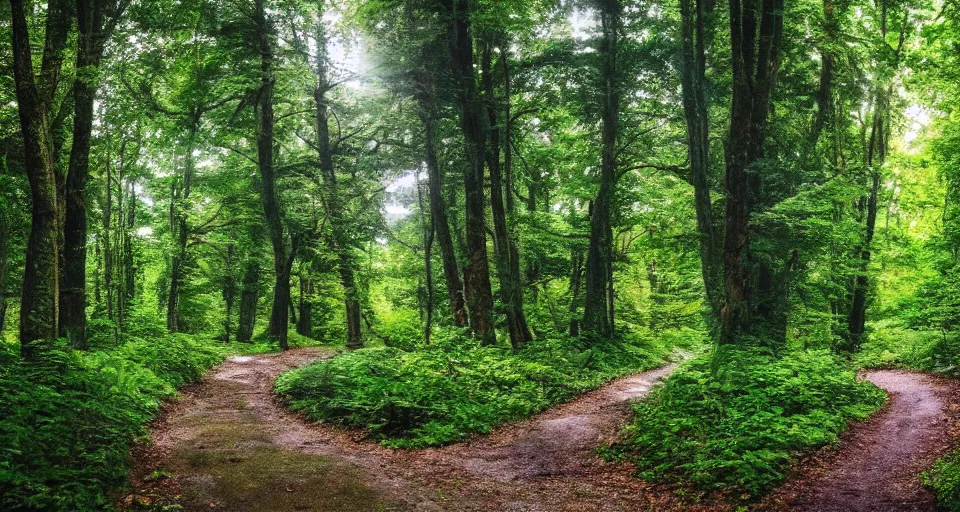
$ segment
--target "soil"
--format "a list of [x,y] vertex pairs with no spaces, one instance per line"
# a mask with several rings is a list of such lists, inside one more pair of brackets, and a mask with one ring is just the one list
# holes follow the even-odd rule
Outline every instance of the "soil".
[[954,443],[956,435],[956,408],[958,387],[956,382],[925,374],[904,371],[878,370],[863,373],[863,377],[889,393],[890,401],[884,409],[868,421],[855,425],[843,435],[837,447],[825,449],[804,464],[804,469],[779,490],[771,495],[760,508],[768,510],[801,510],[815,512],[923,512],[936,510],[935,498],[922,484],[920,475]]

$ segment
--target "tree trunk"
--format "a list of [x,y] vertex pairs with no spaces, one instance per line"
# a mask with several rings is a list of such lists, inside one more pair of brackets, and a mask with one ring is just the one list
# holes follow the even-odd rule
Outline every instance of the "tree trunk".
[[820,51],[821,57],[821,70],[817,97],[818,109],[811,131],[810,138],[811,145],[815,147],[824,128],[833,114],[832,85],[834,74],[835,56],[830,49],[830,45],[835,43],[837,34],[837,27],[834,14],[835,9],[832,0],[822,0],[823,13],[824,17],[823,28],[826,39],[823,43]]
[[[528,186],[526,202],[526,208],[527,212],[532,213],[537,211],[538,192],[541,187],[539,173],[533,173],[527,178],[531,181]],[[537,281],[541,272],[541,262],[538,254],[528,255],[526,272],[526,282],[531,285]],[[538,289],[534,284],[534,290]],[[534,297],[536,300],[536,290]]]
[[[86,349],[86,263],[87,217],[85,198],[85,189],[88,176],[90,144],[93,116],[93,105],[96,87],[83,79],[76,79],[74,85],[74,134],[66,185],[66,209],[64,229],[63,268],[60,287],[59,335],[68,339],[73,347]],[[85,49],[91,44],[92,12],[79,15],[80,38],[77,59],[77,68],[87,72],[98,64],[99,59],[90,55],[91,50]],[[78,6],[88,3],[80,0]]]
[[879,187],[880,183],[880,169],[885,161],[888,143],[889,115],[886,95],[877,91],[867,157],[867,168],[870,174],[870,184],[865,202],[865,234],[862,242],[856,252],[859,259],[851,300],[851,307],[848,319],[849,338],[844,349],[852,353],[858,351],[863,342],[870,284],[868,269],[871,259],[871,248],[876,226]]
[[424,330],[424,335],[425,345],[429,345],[431,340],[433,321],[433,310],[434,294],[432,262],[432,250],[435,232],[433,222],[427,222],[424,220],[425,214],[425,203],[419,176],[416,180],[418,202],[420,213],[420,218],[424,249],[424,265],[426,286]]
[[107,317],[111,322],[115,320],[113,295],[113,278],[114,274],[113,261],[113,253],[111,240],[112,226],[113,202],[113,191],[112,167],[111,156],[108,152],[105,164],[105,181],[103,215],[102,214],[103,226],[103,237],[102,241],[103,247],[104,277],[103,282],[105,294]]
[[[298,323],[297,312],[299,306],[295,305],[292,296],[292,291],[295,285],[291,284],[291,299],[289,305],[289,321],[291,325],[295,327]],[[292,273],[292,265],[291,268],[291,280],[293,276]]]
[[580,318],[578,311],[580,290],[582,286],[583,268],[583,254],[574,248],[571,252],[571,268],[570,287],[571,299],[569,309],[570,314],[569,329],[570,336],[575,337],[579,336],[580,330]]
[[[788,285],[784,275],[771,268],[770,258],[761,258],[761,262],[751,262],[749,227],[752,205],[748,167],[761,157],[771,97],[779,67],[783,27],[783,0],[731,0],[729,8],[732,46],[733,84],[730,130],[727,143],[725,180],[727,192],[723,262],[724,270],[724,303],[721,313],[721,344],[730,344],[742,341],[745,336],[781,343],[785,334]],[[759,45],[756,16],[761,15],[759,27]],[[757,2],[763,2],[759,10]]]
[[687,130],[688,154],[691,170],[691,179],[694,189],[694,201],[700,245],[700,255],[702,275],[705,287],[705,296],[711,312],[710,323],[716,323],[719,318],[722,289],[719,245],[714,219],[709,179],[709,121],[704,84],[705,80],[705,44],[704,9],[703,0],[681,0],[680,4],[682,20],[682,51],[681,84],[684,114]]
[[328,214],[331,224],[333,246],[338,255],[338,269],[344,293],[348,336],[346,342],[347,349],[357,349],[363,346],[361,323],[361,307],[354,272],[354,258],[349,245],[347,219],[344,218],[344,206],[338,188],[338,182],[333,160],[334,147],[331,143],[329,130],[328,109],[325,95],[333,86],[329,72],[326,51],[326,36],[322,21],[318,21],[316,38],[318,49],[316,61],[318,82],[315,92],[317,147],[324,184],[328,195]]
[[252,338],[256,320],[256,316],[257,304],[259,299],[260,283],[260,267],[256,259],[250,258],[247,263],[244,274],[241,293],[241,298],[237,332],[236,337],[237,341],[244,342],[249,342]]
[[102,284],[101,284],[103,272],[103,259],[101,250],[103,233],[97,234],[97,235],[94,248],[95,252],[96,266],[94,280],[94,299],[96,303],[97,312],[102,310]]
[[40,75],[35,78],[32,61],[29,32],[22,0],[10,0],[12,34],[13,72],[24,147],[24,162],[31,189],[32,205],[31,214],[32,220],[25,261],[21,303],[20,326],[21,355],[29,361],[37,356],[32,342],[43,340],[53,340],[58,336],[60,233],[57,188],[51,134],[48,125],[51,101],[57,87],[67,32],[70,27],[65,2],[53,0],[49,3],[45,46]]
[[85,191],[89,175],[89,159],[94,112],[94,102],[99,84],[93,79],[102,59],[104,44],[122,11],[122,6],[114,13],[111,22],[104,27],[104,3],[100,0],[78,0],[76,4],[78,25],[78,42],[76,60],[76,77],[73,84],[73,98],[74,116],[73,139],[65,187],[64,200],[65,211],[62,260],[64,265],[60,285],[59,336],[67,338],[76,348],[86,348],[86,316],[87,296],[86,292],[87,214]]
[[493,344],[496,340],[493,318],[493,301],[488,262],[486,238],[484,183],[484,167],[487,127],[476,89],[473,53],[473,39],[470,32],[470,0],[446,0],[451,18],[448,36],[451,54],[451,61],[460,112],[460,123],[465,141],[465,152],[469,163],[464,176],[466,245],[468,263],[464,270],[464,288],[472,332],[484,344]]
[[515,257],[514,245],[509,234],[503,196],[503,185],[500,162],[500,150],[501,134],[498,126],[495,91],[493,82],[492,55],[494,42],[489,40],[484,42],[481,61],[482,79],[486,96],[486,101],[490,130],[488,141],[487,163],[490,173],[491,207],[494,229],[494,249],[500,288],[501,301],[505,310],[510,341],[514,349],[519,349],[532,340],[531,334],[524,315],[522,289],[519,276],[519,263],[511,260]]
[[[4,331],[8,304],[8,277],[9,251],[10,221],[8,213],[9,203],[6,203],[0,210],[0,340],[2,340]],[[0,200],[7,199],[0,196]]]
[[236,293],[236,284],[234,276],[235,245],[231,243],[227,247],[223,280],[222,296],[225,303],[224,332],[224,341],[228,343],[231,341],[232,323],[232,314]]
[[[889,143],[890,121],[890,98],[893,93],[893,86],[885,81],[874,85],[873,117],[867,153],[866,167],[870,175],[870,184],[865,199],[865,235],[858,249],[859,265],[853,288],[848,324],[849,338],[845,349],[851,352],[858,351],[864,339],[866,316],[869,295],[870,279],[868,271],[871,258],[871,248],[876,226],[881,169],[886,159]],[[905,41],[907,23],[906,18],[899,34],[899,42],[897,48],[890,48],[886,42],[888,31],[888,6],[886,1],[881,1],[880,35],[885,50],[892,50],[892,63],[895,69],[899,66]]]
[[582,329],[607,338],[613,334],[612,315],[612,282],[611,275],[613,237],[612,233],[611,212],[617,165],[616,146],[618,138],[621,94],[617,66],[617,58],[620,32],[622,28],[622,7],[619,0],[605,0],[599,5],[603,35],[601,72],[605,82],[602,112],[602,149],[600,187],[591,209],[591,232],[586,264],[585,308]]
[[264,211],[273,251],[275,278],[273,301],[268,332],[270,337],[277,339],[281,350],[287,350],[288,314],[290,298],[290,270],[287,243],[281,216],[277,187],[277,178],[273,160],[274,142],[274,127],[273,90],[274,86],[273,47],[271,39],[273,35],[273,27],[268,19],[263,0],[255,0],[255,20],[258,30],[258,46],[260,53],[260,65],[261,81],[256,110],[258,123],[257,132],[258,165],[262,189],[261,194]]
[[136,222],[136,209],[137,199],[134,182],[130,179],[129,188],[127,222],[126,229],[124,233],[123,262],[125,279],[124,294],[125,310],[130,308],[136,295],[136,269],[134,265],[133,240],[133,235]]
[[181,328],[180,324],[181,316],[180,310],[181,294],[184,283],[188,255],[186,250],[189,237],[189,226],[187,220],[187,209],[195,165],[194,151],[197,134],[199,130],[199,116],[195,116],[190,122],[183,162],[183,169],[178,184],[172,185],[171,210],[172,223],[171,231],[175,244],[174,252],[171,258],[170,288],[168,297],[167,328],[169,332],[179,332]]
[[312,337],[313,333],[312,318],[312,311],[314,288],[314,280],[300,276],[299,312],[299,318],[296,328],[298,334],[308,337]]
[[126,154],[126,138],[121,145],[120,155],[116,178],[117,197],[116,214],[114,233],[114,244],[113,249],[115,274],[114,279],[115,290],[114,295],[116,301],[115,312],[116,321],[114,328],[118,336],[122,332],[125,312],[124,308],[123,291],[125,281],[124,270],[122,263],[122,240],[126,225],[124,203],[125,199],[124,188],[126,162],[124,158]]
[[[509,64],[509,41],[504,37],[499,44],[500,52],[501,68],[503,75],[503,90],[504,96],[503,107],[504,113],[503,132],[503,171],[507,214],[512,217],[516,211],[515,187],[513,174],[512,107],[511,70]],[[521,299],[523,295],[523,282],[521,278],[520,261],[520,253],[516,233],[508,232],[511,236],[510,241],[511,275],[513,280],[517,285]],[[527,266],[528,283],[535,281],[538,267],[538,263],[532,259]],[[535,298],[539,287],[533,285],[532,290]]]
[[439,246],[452,317],[457,327],[466,327],[467,317],[463,288],[447,215],[448,206],[444,200],[442,186],[443,174],[440,168],[436,150],[437,132],[437,102],[434,76],[430,70],[420,70],[416,76],[416,95],[419,105],[418,113],[425,130],[425,161],[428,173],[428,190],[432,228]]

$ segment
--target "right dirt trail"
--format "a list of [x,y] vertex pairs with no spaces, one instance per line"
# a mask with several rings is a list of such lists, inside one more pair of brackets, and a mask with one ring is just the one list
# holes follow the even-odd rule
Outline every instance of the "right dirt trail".
[[871,420],[855,427],[842,441],[833,460],[825,465],[820,473],[808,476],[786,487],[791,497],[783,498],[790,510],[837,512],[935,511],[935,498],[919,481],[919,474],[931,465],[948,447],[949,416],[944,396],[952,387],[932,376],[912,372],[882,370],[867,372],[864,377],[890,394],[891,402],[887,408]]

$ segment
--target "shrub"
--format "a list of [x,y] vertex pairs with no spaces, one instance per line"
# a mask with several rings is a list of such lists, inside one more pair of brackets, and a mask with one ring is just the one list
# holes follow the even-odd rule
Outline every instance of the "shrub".
[[0,510],[101,510],[111,508],[110,491],[124,483],[127,476],[128,451],[135,439],[145,433],[145,425],[159,410],[161,400],[173,396],[176,388],[196,379],[208,368],[222,359],[222,350],[212,343],[177,334],[151,340],[132,340],[106,352],[81,353],[58,343],[43,347],[43,356],[38,362],[28,363],[19,358],[16,345],[7,344],[0,347],[0,462]]
[[849,421],[866,418],[885,402],[886,395],[870,383],[856,381],[854,372],[842,366],[826,351],[792,353],[779,358],[753,349],[728,352],[720,372],[711,372],[711,356],[701,356],[688,363],[645,400],[636,404],[634,420],[625,428],[623,441],[603,451],[607,458],[634,462],[642,478],[707,492],[722,491],[735,497],[748,499],[758,497],[782,481],[790,464],[800,455],[827,444],[834,443]]
[[661,363],[671,350],[657,340],[632,335],[616,340],[598,340],[594,342],[566,337],[532,342],[517,354],[504,347],[480,346],[459,330],[438,329],[430,346],[411,352],[390,347],[362,349],[286,373],[277,380],[276,389],[292,408],[317,421],[330,421],[349,426],[365,428],[386,444],[395,447],[414,447],[445,444],[463,439],[471,434],[488,432],[494,425],[528,416],[594,387],[616,376],[653,367]]
[[960,511],[960,451],[953,451],[937,461],[931,469],[924,473],[923,478],[924,483],[933,490],[937,498],[939,510]]
[[854,355],[854,362],[861,368],[910,368],[928,371],[933,370],[935,350],[942,339],[941,333],[930,330],[917,330],[906,327],[899,321],[892,318],[871,323],[869,335],[866,342],[862,346],[860,351]]

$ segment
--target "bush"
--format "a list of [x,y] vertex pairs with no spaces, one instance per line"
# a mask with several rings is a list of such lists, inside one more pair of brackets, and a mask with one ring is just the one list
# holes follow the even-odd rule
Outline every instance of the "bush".
[[954,451],[937,461],[931,469],[924,473],[923,478],[924,483],[934,491],[938,501],[938,508],[942,510],[960,511],[960,452]]
[[415,312],[406,310],[385,312],[378,315],[378,322],[374,329],[375,334],[386,346],[407,351],[417,350],[423,347],[424,335],[421,320]]
[[871,323],[868,337],[858,353],[854,354],[854,362],[861,368],[908,368],[928,371],[933,370],[935,349],[942,339],[941,333],[930,330],[917,330],[906,327],[899,321],[892,318]]
[[106,352],[81,353],[58,343],[43,347],[43,358],[31,364],[20,359],[16,345],[8,344],[0,347],[0,510],[101,510],[111,508],[110,491],[123,484],[127,478],[128,452],[135,439],[145,433],[145,424],[157,414],[162,400],[174,395],[176,388],[196,379],[207,369],[222,359],[223,351],[214,344],[178,334],[151,340],[132,340]]
[[603,450],[607,458],[634,462],[642,478],[706,492],[722,491],[737,499],[752,499],[760,496],[782,481],[791,463],[799,456],[824,445],[834,443],[849,421],[867,418],[885,402],[886,394],[868,382],[856,382],[854,373],[842,366],[826,351],[792,353],[784,357],[777,357],[755,350],[729,351],[717,375],[711,371],[711,356],[701,356],[688,363],[645,400],[636,404],[634,420],[625,429],[625,441]]
[[862,347],[861,351],[854,355],[853,360],[861,368],[903,368],[943,374],[955,378],[960,376],[960,334],[956,331],[940,331],[928,329],[915,329],[907,327],[897,320],[882,320],[872,324],[868,340]]
[[365,428],[387,445],[397,447],[415,447],[445,444],[463,439],[472,434],[488,432],[494,425],[528,416],[597,386],[613,377],[657,366],[666,358],[671,348],[656,340],[631,335],[618,340],[589,342],[581,339],[565,338],[535,341],[516,354],[506,348],[481,346],[460,331],[437,329],[430,346],[411,352],[389,347],[361,349],[286,373],[277,380],[276,389],[292,408],[317,421],[330,421],[349,426]]

